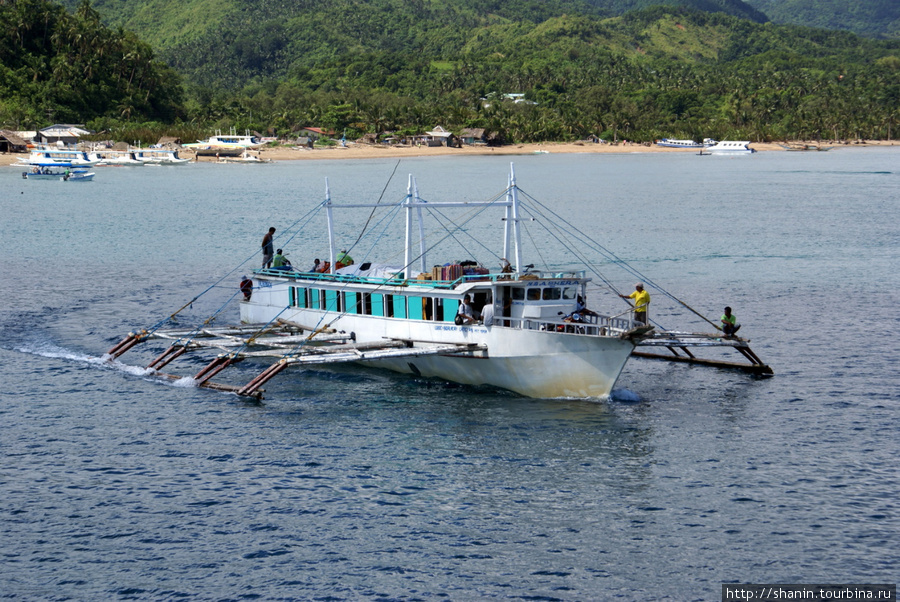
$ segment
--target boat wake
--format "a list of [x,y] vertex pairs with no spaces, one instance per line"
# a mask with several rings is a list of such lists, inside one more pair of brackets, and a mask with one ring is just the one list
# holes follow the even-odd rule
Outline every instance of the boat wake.
[[60,359],[103,369],[117,371],[134,376],[151,379],[155,382],[163,382],[172,386],[182,388],[197,388],[197,382],[189,376],[173,380],[158,378],[158,370],[141,366],[126,364],[106,354],[95,356],[76,352],[51,343],[36,343],[31,345],[20,345],[13,349],[18,352],[53,359]]

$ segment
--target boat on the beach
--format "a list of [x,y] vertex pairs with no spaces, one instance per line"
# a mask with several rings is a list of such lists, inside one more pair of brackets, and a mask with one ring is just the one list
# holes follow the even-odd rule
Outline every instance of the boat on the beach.
[[223,163],[257,164],[263,164],[272,163],[272,159],[264,159],[258,155],[260,154],[255,155],[251,154],[249,150],[245,150],[236,156],[227,155],[218,157],[218,162]]
[[[520,191],[512,171],[507,188],[488,200],[432,202],[421,199],[414,179],[410,177],[405,198],[397,203],[334,203],[326,183],[325,199],[286,240],[311,238],[303,229],[323,229],[315,214],[324,220],[330,246],[316,269],[285,265],[255,270],[241,282],[240,327],[211,328],[207,317],[201,327],[166,331],[159,327],[130,334],[108,352],[113,359],[148,339],[165,339],[172,344],[147,366],[157,371],[188,351],[218,349],[224,351],[193,377],[198,385],[260,398],[264,384],[287,367],[353,362],[421,377],[431,377],[468,385],[488,385],[539,398],[599,398],[608,395],[636,346],[654,342],[655,325],[634,319],[632,305],[613,315],[587,309],[590,271],[612,288],[609,282],[570,248],[578,246],[620,261],[548,207]],[[520,222],[534,223],[567,240],[565,262],[537,269],[525,260]],[[665,332],[656,346],[664,346],[682,361],[693,354],[682,357],[674,350],[705,346],[735,347],[752,362],[751,371],[771,372],[740,339],[682,333]],[[371,250],[357,263],[338,247],[334,213],[352,211],[374,218],[377,211],[388,213],[370,233],[342,235]],[[243,387],[214,383],[210,379],[235,362],[264,356],[277,360]],[[446,246],[472,236],[471,227],[485,233],[484,221],[496,217],[500,226],[493,241],[478,240],[459,245],[463,254],[477,252],[490,258],[485,261],[448,259]],[[439,234],[429,247],[425,233],[433,226]],[[386,262],[377,260],[374,254],[396,258]],[[437,264],[430,258],[440,251],[442,257]]]
[[207,139],[193,143],[183,144],[185,148],[208,151],[211,150],[237,150],[242,151],[248,149],[254,149],[261,146],[265,143],[255,136],[248,133],[244,135],[238,135],[234,131],[226,135],[218,131]]
[[822,152],[830,150],[835,147],[831,146],[824,146],[813,144],[796,143],[786,145],[780,144],[781,147],[788,151],[815,151]]
[[756,152],[755,150],[749,147],[750,141],[720,141],[713,146],[704,149],[704,153],[715,154],[750,154]]

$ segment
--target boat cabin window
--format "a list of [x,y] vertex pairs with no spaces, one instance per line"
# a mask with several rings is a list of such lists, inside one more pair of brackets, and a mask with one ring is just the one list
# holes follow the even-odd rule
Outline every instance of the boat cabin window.
[[564,299],[575,299],[577,296],[577,287],[566,287],[562,289],[562,295]]
[[561,297],[561,289],[554,287],[550,288],[544,288],[542,292],[542,300],[559,300]]
[[526,296],[527,300],[531,301],[540,300],[541,298],[541,288],[528,288]]
[[516,287],[512,289],[512,300],[525,300],[525,289]]
[[438,298],[436,301],[442,309],[442,314],[435,314],[443,317],[440,321],[449,322],[454,322],[456,314],[457,314],[460,301],[453,299],[442,299]]

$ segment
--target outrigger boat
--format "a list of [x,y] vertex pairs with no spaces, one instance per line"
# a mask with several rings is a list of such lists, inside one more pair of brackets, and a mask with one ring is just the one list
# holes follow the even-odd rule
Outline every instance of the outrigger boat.
[[[428,202],[420,199],[415,181],[410,177],[406,198],[397,204],[340,204],[332,202],[326,181],[325,200],[318,206],[326,215],[329,245],[325,271],[299,271],[291,266],[254,270],[255,287],[249,300],[239,301],[242,327],[211,328],[209,318],[196,329],[162,330],[165,320],[149,330],[131,333],[108,352],[114,359],[141,342],[156,338],[171,344],[147,366],[157,371],[187,351],[218,349],[221,353],[193,377],[199,385],[261,398],[264,384],[287,367],[340,362],[358,362],[422,377],[434,377],[462,384],[495,386],[534,398],[600,398],[608,395],[636,347],[655,338],[654,326],[633,321],[631,308],[617,315],[601,315],[583,307],[591,280],[585,269],[538,269],[523,263],[520,224],[534,220],[559,224],[562,218],[519,190],[512,171],[507,189],[490,200],[470,202]],[[336,210],[388,210],[405,213],[405,240],[402,263],[393,265],[364,261],[358,264],[338,253],[332,218]],[[488,210],[501,210],[503,227],[494,253],[501,267],[490,271],[474,260],[429,266],[428,254],[445,240],[464,235],[464,224],[482,220]],[[275,356],[277,360],[243,387],[212,383],[210,379],[238,360]],[[446,233],[432,249],[425,244],[425,213],[444,223]],[[749,348],[741,338],[726,339],[718,334],[705,337],[702,344]],[[679,334],[666,332],[661,343],[679,357],[675,349],[694,345],[679,339]],[[589,238],[567,223],[565,233],[575,237],[570,248],[592,244]],[[459,306],[468,302],[477,321],[466,324]],[[469,213],[465,222],[450,220],[444,213],[459,209]],[[744,354],[760,373],[771,372],[755,355]]]
[[23,179],[46,180],[81,181],[90,181],[94,176],[95,172],[88,172],[87,168],[75,169],[55,169],[51,167],[44,167],[34,166],[31,170],[22,172]]

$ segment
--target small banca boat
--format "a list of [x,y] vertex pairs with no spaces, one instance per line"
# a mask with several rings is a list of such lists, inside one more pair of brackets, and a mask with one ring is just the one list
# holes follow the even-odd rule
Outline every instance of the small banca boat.
[[756,152],[755,150],[749,147],[750,141],[721,141],[716,144],[708,148],[704,149],[704,153],[715,154],[750,154]]
[[44,166],[34,166],[29,170],[22,173],[23,179],[38,180],[74,180],[78,181],[93,178],[94,173],[84,168],[78,169],[73,169]]
[[95,172],[90,172],[77,170],[62,175],[61,180],[71,182],[83,182],[92,181],[93,177],[95,176]]

